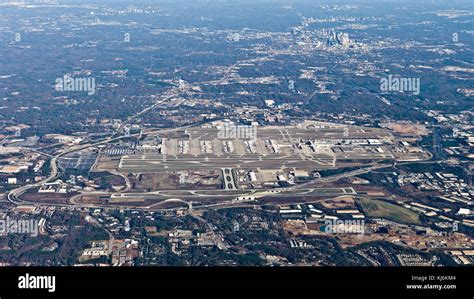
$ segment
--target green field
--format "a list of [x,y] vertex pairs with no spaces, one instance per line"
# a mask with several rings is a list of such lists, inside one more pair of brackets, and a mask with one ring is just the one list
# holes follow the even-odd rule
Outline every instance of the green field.
[[366,215],[373,218],[382,218],[401,223],[408,224],[421,224],[418,214],[410,210],[403,207],[379,200],[375,200],[366,198],[362,198],[360,202]]

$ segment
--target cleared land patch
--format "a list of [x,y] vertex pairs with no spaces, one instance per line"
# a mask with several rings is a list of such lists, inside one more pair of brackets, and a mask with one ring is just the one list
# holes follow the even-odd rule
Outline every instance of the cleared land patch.
[[360,202],[362,205],[364,211],[369,217],[374,218],[382,218],[390,220],[401,223],[412,224],[421,224],[418,214],[405,208],[386,202],[380,200],[376,200],[365,198],[361,198]]

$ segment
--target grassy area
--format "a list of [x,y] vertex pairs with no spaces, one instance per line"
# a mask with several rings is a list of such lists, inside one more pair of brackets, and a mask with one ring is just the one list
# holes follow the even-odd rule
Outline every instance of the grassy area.
[[363,198],[360,202],[367,216],[375,218],[382,218],[401,223],[410,224],[421,224],[418,214],[410,210],[403,207],[386,202],[378,200]]

